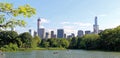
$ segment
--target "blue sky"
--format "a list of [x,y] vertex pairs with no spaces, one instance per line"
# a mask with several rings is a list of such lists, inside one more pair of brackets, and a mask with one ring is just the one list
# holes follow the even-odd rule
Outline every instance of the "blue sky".
[[28,30],[28,29],[32,29],[37,30],[37,20],[39,17],[42,18],[42,28],[43,26],[46,30],[47,31],[53,30],[56,31],[56,29],[63,28],[65,29],[65,33],[69,34],[72,33],[77,33],[77,30],[89,30],[93,31],[94,17],[97,16],[98,16],[98,19],[99,29],[103,29],[102,30],[109,28],[113,28],[119,25],[120,25],[120,0],[0,0],[0,2],[7,2],[11,3],[16,6],[15,7],[26,4],[29,4],[36,9],[37,13],[37,14],[30,18],[23,18],[27,21],[28,25],[24,28],[18,28],[17,26],[16,30],[19,32],[29,31]]

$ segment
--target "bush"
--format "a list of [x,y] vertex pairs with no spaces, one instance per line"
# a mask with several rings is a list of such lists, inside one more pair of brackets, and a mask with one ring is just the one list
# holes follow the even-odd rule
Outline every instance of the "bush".
[[1,47],[1,50],[6,51],[16,51],[18,48],[17,44],[10,43],[9,45],[3,45],[5,46]]

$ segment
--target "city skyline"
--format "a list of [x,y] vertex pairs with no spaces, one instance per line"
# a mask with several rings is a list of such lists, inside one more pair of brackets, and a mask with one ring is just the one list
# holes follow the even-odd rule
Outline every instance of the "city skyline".
[[[68,32],[71,34],[69,35],[67,35],[64,30],[65,29],[57,29],[57,31],[55,34],[53,30],[52,29],[49,33],[48,30],[46,33],[46,29],[42,27],[41,26],[42,23],[41,18],[38,18],[37,22],[36,26],[37,24],[37,30],[38,36],[42,38],[43,39],[56,38],[67,38],[78,37],[82,37],[83,35],[90,34],[97,34],[101,32],[102,31],[104,31],[99,29],[98,18],[99,17],[95,16],[93,26],[93,31],[88,30],[84,31],[82,30],[78,30],[77,34],[75,36],[75,33]],[[34,30],[33,32],[31,28],[29,31],[29,33],[32,35],[34,35],[34,32],[36,34]],[[76,29],[76,31],[77,31],[77,30]],[[35,36],[36,36],[36,35],[35,34]]]
[[88,30],[93,31],[93,27],[94,19],[95,16],[98,16],[98,20],[99,28],[103,30],[109,28],[113,28],[119,25],[120,25],[119,20],[120,22],[120,16],[119,18],[120,14],[119,15],[120,11],[119,1],[120,2],[119,0],[109,1],[111,0],[104,0],[106,1],[102,0],[98,1],[92,0],[80,1],[82,0],[62,0],[58,1],[54,0],[51,1],[47,0],[41,1],[43,0],[39,1],[26,1],[28,0],[21,1],[11,0],[13,1],[7,0],[0,0],[0,2],[6,2],[11,3],[16,6],[16,7],[21,5],[22,2],[22,5],[27,4],[28,4],[35,8],[37,12],[37,14],[30,18],[22,18],[28,23],[26,27],[25,28],[17,27],[15,28],[17,32],[24,32],[29,30],[30,29],[36,30],[37,32],[37,25],[36,27],[37,20],[39,17],[42,18],[42,26],[40,27],[44,27],[48,31],[52,30],[55,31],[58,29],[65,29],[65,33],[67,33],[68,35],[69,32],[77,34],[77,31],[75,30],[84,30],[82,31]]

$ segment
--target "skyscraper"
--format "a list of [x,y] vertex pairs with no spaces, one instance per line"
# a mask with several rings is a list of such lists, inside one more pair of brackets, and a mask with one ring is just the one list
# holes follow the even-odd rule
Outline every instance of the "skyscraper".
[[44,28],[40,28],[39,30],[38,28],[38,36],[43,39],[45,38],[45,29]]
[[49,37],[49,32],[46,32],[45,39],[48,39]]
[[38,36],[37,32],[35,30],[34,32],[34,36]]
[[91,34],[91,31],[87,30],[86,32],[85,30],[85,34]]
[[41,39],[40,32],[40,26],[41,20],[42,19],[38,18],[37,23],[37,29],[38,35]]
[[77,35],[78,37],[82,37],[84,34],[82,30],[78,30],[78,34]]
[[64,34],[64,38],[67,38],[65,32]]
[[70,34],[72,35],[70,36],[75,37],[75,34],[73,33]]
[[38,36],[43,39],[45,38],[45,29],[44,28],[40,28],[41,19],[39,18],[38,17],[37,24],[37,28]]
[[41,20],[42,19],[38,18],[37,25],[37,29],[41,28],[40,27]]
[[34,30],[30,29],[29,30],[29,34],[30,32],[31,36],[34,36]]
[[97,22],[97,18],[98,19],[96,15],[95,17],[95,24],[93,26],[93,32],[94,34],[98,34],[99,32],[99,26]]
[[54,31],[51,31],[51,38],[54,38]]
[[57,32],[57,38],[64,38],[64,30],[62,29],[58,29]]

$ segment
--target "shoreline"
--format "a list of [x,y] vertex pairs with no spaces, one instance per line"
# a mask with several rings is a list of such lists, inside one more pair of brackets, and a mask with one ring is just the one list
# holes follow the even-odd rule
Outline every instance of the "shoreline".
[[23,51],[27,51],[40,50],[68,50],[65,48],[53,48],[49,47],[51,48],[19,48],[16,50],[0,50],[0,51],[5,52],[12,52]]
[[108,52],[120,52],[120,51],[115,51],[103,50],[99,50],[95,49],[97,50],[92,50],[80,49],[72,49],[60,48],[51,48],[53,47],[45,48],[40,48],[36,47],[38,48],[18,48],[17,50],[13,50],[9,51],[11,50],[7,50],[5,51],[0,49],[0,51],[5,52],[12,52],[23,51],[27,51],[40,50],[77,50],[90,51],[95,51]]

